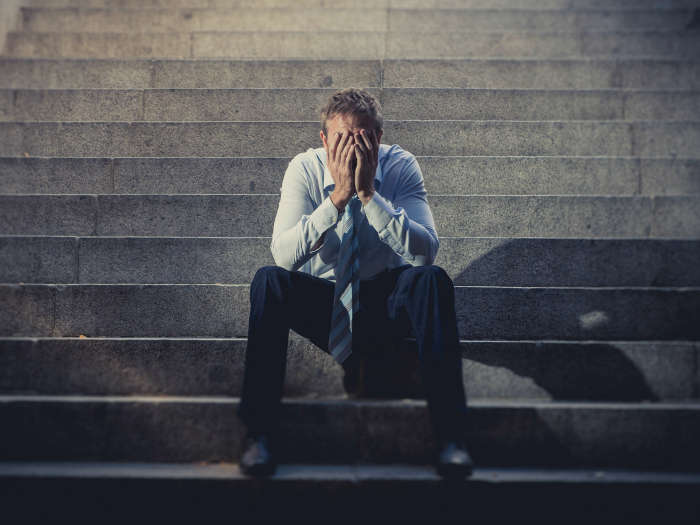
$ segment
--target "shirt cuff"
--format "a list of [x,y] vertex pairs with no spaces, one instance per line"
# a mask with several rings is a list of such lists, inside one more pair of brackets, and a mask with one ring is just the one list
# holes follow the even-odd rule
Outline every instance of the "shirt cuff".
[[393,217],[395,212],[386,199],[385,199],[375,190],[372,198],[364,206],[364,211],[369,223],[373,226],[378,233],[385,229]]
[[[319,239],[327,229],[336,225],[339,219],[339,211],[328,195],[324,200],[309,216],[309,221],[318,234]],[[318,241],[315,239],[314,244]]]

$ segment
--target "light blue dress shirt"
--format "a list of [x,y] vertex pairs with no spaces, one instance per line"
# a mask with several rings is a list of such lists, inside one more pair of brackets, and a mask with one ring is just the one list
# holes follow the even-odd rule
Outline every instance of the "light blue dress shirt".
[[[375,192],[371,200],[361,207],[363,217],[358,231],[360,252],[360,279],[367,279],[386,269],[408,264],[415,266],[433,264],[439,245],[433,217],[427,201],[423,175],[414,155],[397,145],[380,144],[377,169],[374,182]],[[326,164],[326,152],[322,146],[297,154],[289,163],[280,188],[281,196],[274,224],[270,249],[277,265],[289,270],[297,270],[335,282],[334,270],[341,238],[341,215],[329,196],[336,186]]]

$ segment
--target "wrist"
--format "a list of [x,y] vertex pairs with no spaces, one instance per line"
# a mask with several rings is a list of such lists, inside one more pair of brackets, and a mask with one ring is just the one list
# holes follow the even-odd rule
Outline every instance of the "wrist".
[[340,213],[342,213],[345,207],[349,201],[352,195],[348,196],[343,196],[339,195],[335,190],[329,196],[331,200]]
[[366,205],[372,198],[375,192],[374,188],[364,191],[358,191],[358,197],[361,201],[363,205]]

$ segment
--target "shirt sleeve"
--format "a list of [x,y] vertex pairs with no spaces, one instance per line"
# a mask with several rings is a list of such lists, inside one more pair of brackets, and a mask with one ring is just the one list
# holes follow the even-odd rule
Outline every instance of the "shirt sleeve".
[[378,237],[413,266],[433,264],[439,248],[439,241],[430,207],[427,201],[423,175],[416,159],[412,157],[410,161],[402,171],[398,192],[393,203],[388,200],[377,191],[364,207],[364,212],[369,223],[377,231]]
[[326,231],[337,224],[339,217],[339,212],[328,195],[316,208],[310,196],[306,171],[297,155],[291,160],[286,170],[280,190],[281,195],[274,223],[270,248],[276,264],[289,270],[297,270],[322,248]]

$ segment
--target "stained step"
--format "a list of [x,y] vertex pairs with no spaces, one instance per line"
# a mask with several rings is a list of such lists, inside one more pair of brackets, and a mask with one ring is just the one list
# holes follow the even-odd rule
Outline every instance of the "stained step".
[[596,469],[476,468],[472,476],[461,483],[445,483],[428,465],[405,465],[337,464],[333,465],[281,464],[273,477],[263,481],[242,476],[236,463],[209,464],[110,462],[32,462],[0,462],[0,488],[5,496],[3,510],[6,517],[21,519],[61,519],[232,519],[284,519],[295,518],[332,520],[343,507],[343,518],[366,520],[368,515],[381,519],[521,519],[524,515],[531,519],[566,519],[573,515],[580,519],[626,519],[638,515],[648,519],[695,519],[700,513],[696,496],[700,481],[698,473]]
[[[0,336],[57,336],[186,337],[248,337],[250,289],[248,284],[184,284],[180,285],[156,284],[68,284],[52,285],[30,284],[0,284],[0,301],[7,306],[0,313]],[[455,292],[458,334],[471,339],[506,340],[538,340],[542,339],[659,341],[678,340],[694,341],[700,339],[700,289],[696,287],[664,288],[614,287],[604,288],[582,287],[509,287],[456,285]]]
[[21,7],[21,30],[35,32],[82,32],[237,31],[283,31],[293,28],[297,31],[344,31],[348,29],[347,20],[352,18],[354,25],[368,31],[410,31],[418,33],[447,31],[462,32],[477,30],[555,30],[559,31],[635,29],[684,29],[693,21],[694,9],[594,9],[590,8],[561,10],[504,8],[496,9],[404,9],[393,6],[389,8],[375,6],[362,9],[354,7],[316,8],[300,7],[256,8],[175,8],[147,9],[119,8]]
[[348,60],[262,59],[233,60],[221,59],[114,59],[22,58],[0,57],[0,87],[5,88],[44,88],[48,89],[99,88],[111,89],[184,88],[228,89],[233,88],[341,88],[347,85],[405,87],[524,89],[604,89],[612,88],[689,89],[700,87],[700,61],[666,58],[589,58],[551,59],[534,57],[519,59],[495,58],[425,59]]
[[[382,143],[396,144],[416,155],[546,155],[696,157],[700,146],[700,120],[668,121],[594,121],[413,120],[405,121],[385,120]],[[36,156],[157,156],[292,156],[318,145],[320,124],[316,121],[266,122],[0,122],[0,155],[17,157]]]
[[[280,199],[278,194],[114,195],[34,195],[0,195],[0,218],[4,235],[154,236],[222,236],[229,237],[270,236]],[[428,199],[438,234],[447,237],[482,237],[657,238],[700,239],[700,195],[672,196],[587,196],[429,195]]]
[[[0,439],[3,460],[198,461],[236,461],[245,428],[235,414],[239,399],[231,397],[109,396],[4,396],[0,396],[0,412],[7,425]],[[700,454],[695,446],[700,430],[700,405],[696,402],[674,403],[601,403],[498,400],[472,402],[466,438],[471,456],[479,466],[602,467],[697,471],[700,467]],[[281,407],[277,457],[285,463],[430,463],[435,442],[425,400],[358,400],[336,399],[306,400],[283,398]]]
[[[465,393],[468,401],[483,399],[522,399],[562,401],[675,401],[700,400],[700,342],[668,341],[484,341],[462,340],[460,344]],[[83,338],[0,338],[0,390],[3,394],[166,395],[204,396],[241,396],[247,338]],[[331,356],[292,330],[289,339],[283,396],[288,397],[344,397],[343,370]],[[366,396],[425,399],[415,338],[406,337],[393,348],[376,348],[364,368]]]
[[208,58],[222,57],[227,58],[418,58],[493,57],[654,57],[694,58],[700,49],[700,32],[627,30],[612,31],[562,32],[511,31],[507,32],[443,32],[435,33],[351,31],[341,32],[321,31],[309,32],[287,31],[252,32],[212,31],[149,33],[84,32],[64,33],[12,31],[8,33],[4,55],[16,57],[42,57],[129,58],[133,57]]
[[[124,237],[20,236],[0,236],[0,283],[149,283],[174,284],[197,283],[250,284],[258,267],[275,264],[270,248],[271,237]],[[434,263],[444,268],[455,284],[483,286],[595,286],[662,287],[700,286],[700,240],[645,239],[443,237]]]
[[[27,89],[0,89],[0,121],[38,121],[51,120],[84,121],[232,121],[313,120],[335,89],[331,88],[312,89],[178,89],[116,90],[94,89],[65,90]],[[519,90],[412,88],[367,88],[380,102],[384,118],[391,120],[459,120],[463,119],[490,120],[682,120],[694,115],[700,117],[700,91],[688,90]]]
[[[615,196],[634,195],[663,196],[700,194],[700,158],[679,158],[543,156],[435,156],[417,156],[428,195],[606,195]],[[292,157],[135,158],[23,157],[0,157],[0,194],[179,194],[224,193],[228,194],[279,193],[283,176]]]

